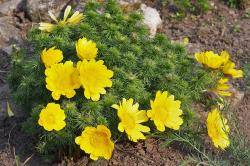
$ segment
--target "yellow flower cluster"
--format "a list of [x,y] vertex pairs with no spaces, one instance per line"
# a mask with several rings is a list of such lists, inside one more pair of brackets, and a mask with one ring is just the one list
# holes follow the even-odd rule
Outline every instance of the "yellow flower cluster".
[[[78,57],[80,57],[82,61],[78,61],[76,68],[71,60],[64,63],[59,63],[63,60],[63,55],[62,51],[53,47],[48,49],[44,49],[41,54],[41,59],[46,67],[45,73],[46,77],[46,88],[52,92],[52,96],[54,100],[59,100],[61,95],[70,98],[74,97],[76,93],[74,89],[78,89],[82,86],[84,89],[84,95],[87,99],[91,99],[94,101],[98,101],[100,98],[100,94],[106,94],[105,87],[111,87],[112,83],[111,79],[113,76],[113,71],[106,69],[108,68],[104,65],[104,61],[100,60],[97,61],[94,59],[97,55],[98,50],[95,43],[91,41],[89,41],[85,38],[80,38],[76,44],[76,50]],[[84,40],[85,42],[81,42]]]
[[[112,86],[113,71],[107,69],[102,60],[95,61],[98,51],[96,45],[93,41],[89,41],[85,38],[81,38],[75,44],[77,56],[81,59],[75,67],[73,61],[68,61],[61,63],[63,59],[63,55],[62,51],[53,47],[48,49],[44,49],[41,54],[41,59],[45,66],[46,88],[52,92],[52,96],[54,100],[59,100],[62,95],[68,98],[74,97],[76,93],[75,90],[82,86],[84,90],[84,95],[87,99],[91,99],[94,101],[98,101],[101,94],[106,94],[105,88]],[[141,124],[141,123],[146,122],[150,119],[153,120],[156,126],[159,131],[164,131],[166,126],[167,127],[174,130],[178,130],[184,121],[180,116],[182,115],[182,111],[180,108],[181,102],[177,100],[174,100],[174,96],[167,93],[158,91],[155,100],[151,102],[151,111],[139,110],[139,104],[134,102],[131,98],[128,100],[124,99],[118,104],[113,104],[112,107],[117,110],[117,114],[120,120],[118,127],[118,129],[121,133],[125,131],[130,141],[136,142],[140,139],[147,139],[143,134],[149,132],[150,128]],[[110,159],[115,144],[111,141],[111,134],[108,128],[102,125],[99,125],[95,128],[90,126],[85,128],[81,135],[75,138],[76,144],[80,145],[80,148],[90,155],[91,159],[96,160],[100,157],[104,157],[106,159]],[[46,130],[51,131],[54,129],[57,131],[62,129],[66,126],[65,119],[66,117],[59,104],[49,103],[46,108],[41,111],[38,123]]]
[[[113,104],[112,107],[117,110],[117,115],[121,121],[118,125],[118,130],[127,134],[129,140],[136,142],[140,139],[147,139],[143,134],[149,132],[150,128],[146,126],[141,124],[141,123],[149,121],[149,117],[153,120],[159,131],[165,131],[165,126],[171,129],[178,130],[183,122],[182,118],[180,117],[182,114],[180,107],[181,102],[177,100],[177,101],[174,100],[174,96],[170,95],[166,91],[162,93],[159,91],[156,96],[156,98],[154,102],[151,101],[151,110],[147,111],[143,110],[139,110],[139,104],[134,102],[131,98],[127,100],[123,98],[123,100],[118,104]],[[111,135],[110,131],[107,127],[102,125],[98,125],[97,128],[91,127],[86,127],[80,136],[76,137],[75,142],[79,145],[82,150],[89,154],[91,159],[96,160],[100,157],[104,157],[106,159],[110,159],[114,148],[114,144],[111,140]]]
[[229,91],[230,87],[228,83],[229,79],[227,78],[221,78],[218,82],[216,87],[210,90],[213,92],[218,95],[223,96],[230,96],[233,94]]
[[219,56],[219,54],[216,54],[212,51],[205,51],[207,52],[195,53],[195,57],[197,61],[201,64],[205,65],[213,69],[218,69],[220,70],[226,75],[232,76],[234,78],[239,78],[243,77],[243,72],[244,71],[235,69],[235,63],[230,60],[230,56],[228,52],[226,51],[222,51]]
[[115,104],[111,106],[117,110],[117,114],[121,122],[119,124],[117,129],[121,132],[125,131],[128,136],[129,140],[135,142],[139,139],[146,139],[142,132],[149,132],[150,128],[146,126],[139,124],[149,120],[149,119],[153,120],[156,127],[161,132],[165,131],[165,127],[175,130],[179,130],[179,129],[183,122],[182,116],[182,110],[180,109],[181,101],[175,100],[173,95],[169,95],[167,91],[163,92],[159,91],[156,93],[156,97],[154,101],[150,101],[151,105],[151,110],[146,111],[144,110],[139,110],[139,104],[137,103],[133,104],[133,99],[128,99],[130,100],[123,99],[119,105]]
[[[79,59],[78,63],[74,63],[70,60],[63,62],[63,52],[55,47],[45,48],[41,53],[41,60],[45,66],[45,76],[46,88],[51,91],[51,95],[54,100],[60,100],[61,97],[72,98],[76,95],[76,90],[82,87],[84,91],[83,94],[85,98],[94,101],[100,100],[101,96],[107,93],[105,88],[112,88],[112,83],[113,71],[108,69],[103,60],[96,60],[98,52],[96,43],[86,38],[82,37],[75,44],[76,55]],[[146,139],[145,133],[150,132],[150,128],[143,123],[152,120],[158,131],[163,132],[168,128],[174,130],[179,130],[183,122],[183,112],[181,108],[181,101],[175,99],[175,97],[166,91],[157,91],[154,100],[150,100],[150,110],[143,110],[139,109],[139,104],[135,102],[132,98],[127,99],[123,98],[118,104],[113,104],[111,107],[117,111],[117,115],[119,119],[119,123],[117,127],[119,131],[126,134],[129,140],[135,142]],[[91,159],[96,160],[101,157],[107,160],[111,158],[115,145],[111,138],[111,131],[104,125],[100,124],[96,126],[88,126],[84,128],[81,134],[75,138],[75,143],[81,147],[79,148],[89,154]],[[197,53],[195,55],[196,60],[201,64],[213,69],[221,70],[227,76],[231,76],[235,78],[243,77],[243,71],[235,69],[235,64],[230,60],[230,56],[226,51],[222,51],[220,55],[208,50],[207,52]],[[207,128],[208,134],[217,148],[224,149],[230,145],[230,141],[228,136],[229,130],[226,119],[222,117],[219,109],[214,109],[208,113],[207,122]],[[47,131],[58,131],[65,128],[67,118],[65,112],[59,104],[51,102],[44,108],[40,111],[38,123],[42,127]],[[54,15],[49,12],[52,19],[58,24],[62,25],[79,23],[84,16],[77,11],[70,18],[69,16],[71,9],[70,5],[65,10],[63,20],[58,21]],[[229,79],[225,77],[219,80],[217,86],[210,90],[218,95],[231,96],[230,87],[228,84]],[[46,32],[52,32],[56,25],[48,23],[40,23],[39,29]]]
[[[217,69],[221,71],[224,75],[224,77],[219,80],[218,81],[216,87],[215,87],[209,90],[220,96],[231,96],[232,94],[230,91],[230,85],[228,84],[229,80],[230,79],[225,76],[230,76],[233,78],[239,78],[243,77],[243,72],[244,71],[235,69],[235,63],[230,60],[230,56],[228,52],[227,51],[223,51],[219,54],[221,55],[216,54],[212,51],[206,51],[208,52],[196,53],[195,56],[196,60],[201,64],[213,69]],[[227,124],[227,119],[221,116],[221,115],[220,111],[216,108],[211,110],[213,111],[208,113],[207,122],[207,126],[208,134],[214,144],[215,147],[223,149],[227,148],[230,144],[229,136],[228,135],[230,130],[228,125]]]
[[63,20],[58,20],[55,16],[54,14],[49,11],[49,14],[52,20],[56,22],[56,24],[41,22],[39,25],[40,25],[39,28],[42,31],[48,32],[52,32],[55,28],[57,23],[58,25],[75,24],[76,24],[80,22],[82,20],[83,16],[83,14],[78,11],[76,11],[70,18],[69,15],[71,11],[71,6],[67,6],[67,8],[65,10]]
[[[233,78],[239,78],[243,77],[243,72],[244,71],[235,69],[235,63],[230,60],[230,56],[228,52],[226,51],[222,51],[219,56],[219,54],[216,54],[212,51],[205,51],[207,52],[195,53],[195,57],[198,62],[208,67],[213,69],[217,69],[223,72],[225,76],[230,76]],[[218,85],[212,89],[210,90],[213,92],[218,95],[223,96],[230,96],[233,94],[229,91],[230,89],[230,87],[228,83],[229,80],[227,78],[223,78],[218,81]]]
[[[59,63],[63,60],[63,55],[62,51],[53,47],[48,49],[44,49],[41,54],[41,60],[44,64],[46,68],[45,70],[46,82],[46,88],[52,92],[52,98],[55,100],[59,100],[62,95],[68,98],[74,97],[76,93],[75,90],[80,88],[82,86],[84,89],[84,95],[87,99],[91,99],[97,102],[100,98],[100,94],[105,94],[106,92],[105,87],[111,87],[112,83],[111,79],[113,76],[113,72],[104,65],[104,61],[100,60],[96,61],[94,58],[97,56],[98,50],[95,43],[91,40],[89,41],[85,38],[81,38],[75,43],[77,56],[82,60],[78,61],[76,67],[72,61],[67,61],[63,63]],[[100,157],[104,157],[106,159],[110,159],[115,144],[111,140],[111,132],[106,126],[100,125],[96,128],[92,127],[86,127],[80,136],[75,139],[76,144],[80,145],[81,149],[90,154],[91,159],[96,160]],[[62,130],[66,125],[65,119],[66,117],[64,110],[61,109],[59,104],[49,103],[46,108],[42,109],[39,116],[38,124],[48,131],[56,130],[57,131]]]

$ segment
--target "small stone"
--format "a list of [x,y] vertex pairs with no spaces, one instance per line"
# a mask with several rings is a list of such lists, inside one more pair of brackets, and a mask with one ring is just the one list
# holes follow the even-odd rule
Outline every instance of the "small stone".
[[141,4],[140,9],[142,10],[144,17],[144,22],[148,27],[150,31],[150,36],[151,38],[155,37],[158,27],[159,29],[162,25],[162,20],[161,20],[159,12],[155,9],[147,6],[145,4]]

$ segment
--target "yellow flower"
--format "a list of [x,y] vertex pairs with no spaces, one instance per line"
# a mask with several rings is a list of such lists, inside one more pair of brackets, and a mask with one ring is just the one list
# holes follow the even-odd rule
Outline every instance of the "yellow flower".
[[207,128],[209,137],[211,138],[213,142],[215,147],[223,149],[223,150],[230,145],[230,141],[228,135],[229,130],[230,130],[228,125],[227,124],[227,119],[223,118],[218,110],[219,109],[213,109],[212,111],[208,113],[207,122]]
[[50,131],[54,130],[58,131],[62,129],[66,126],[65,120],[66,116],[65,115],[64,110],[61,109],[59,104],[52,103],[48,103],[46,107],[47,108],[42,109],[42,111],[40,113],[38,123],[39,125],[44,127],[45,130]]
[[55,64],[61,62],[63,59],[63,54],[61,50],[57,49],[54,48],[56,47],[52,47],[47,50],[46,48],[42,51],[41,56],[42,61],[45,65],[47,67],[45,68],[50,67]]
[[97,128],[91,127],[86,127],[82,133],[81,136],[76,137],[75,140],[76,144],[80,145],[80,148],[88,154],[90,154],[90,158],[94,160],[96,160],[100,157],[104,157],[107,161],[108,160],[111,158],[113,150],[114,150],[114,144],[111,140],[111,133],[109,129],[106,126],[102,125],[98,125]]
[[81,40],[80,38],[76,44],[75,44],[78,57],[82,60],[86,59],[88,60],[95,59],[95,58],[97,55],[98,49],[96,47],[96,43],[92,42],[94,41],[89,40],[89,41],[85,38],[81,38]]
[[235,63],[233,63],[233,62],[229,60],[224,66],[223,65],[222,72],[225,74],[230,75],[234,78],[239,78],[243,77],[243,72],[244,71],[235,69]]
[[73,65],[73,62],[69,61],[66,61],[64,64],[62,63],[52,65],[51,68],[47,68],[45,71],[46,79],[46,88],[51,91],[52,91],[52,96],[54,100],[59,100],[61,95],[63,95],[67,97],[68,98],[72,98],[76,93],[74,89],[76,89],[80,88],[80,85],[79,74],[77,70]]
[[140,123],[148,121],[148,117],[147,116],[146,111],[142,110],[140,111],[138,110],[139,106],[138,102],[133,105],[133,99],[129,99],[127,102],[127,100],[123,98],[122,103],[118,104],[120,105],[115,104],[111,106],[116,109],[117,109],[118,113],[117,113],[119,118],[121,121],[118,126],[118,130],[121,132],[125,132],[124,131],[127,133],[128,137],[131,141],[137,142],[138,139],[146,139],[142,132],[149,132],[150,130],[150,128],[146,126],[141,125]]
[[228,83],[229,79],[227,78],[223,78],[219,80],[216,87],[212,89],[212,93],[213,92],[218,95],[223,96],[230,96],[233,94],[229,91],[230,89],[230,87]]
[[[67,6],[66,10],[65,8],[64,16],[63,20],[58,20],[55,16],[54,14],[49,11],[49,14],[52,20],[53,20],[58,24],[62,25],[71,24],[75,24],[79,23],[82,19],[83,18],[83,14],[78,11],[76,11],[69,19],[68,17],[70,13],[71,9],[71,6]],[[56,26],[56,24],[47,23],[41,22],[39,28],[41,30],[47,32],[52,32]]]
[[156,97],[154,101],[150,101],[151,106],[151,110],[147,111],[147,115],[150,119],[154,121],[154,123],[159,131],[165,131],[165,126],[172,129],[177,130],[179,129],[183,122],[183,119],[179,116],[181,116],[183,112],[182,111],[180,108],[181,102],[178,100],[174,100],[174,96],[173,95],[169,95],[167,91],[164,91],[163,94],[160,90],[156,93]]
[[40,23],[39,24],[39,28],[41,31],[48,32],[52,32],[56,26],[55,24],[48,23],[42,22]]
[[234,64],[231,60],[230,62],[230,56],[228,52],[226,51],[222,51],[221,54],[221,56],[227,57],[226,58],[222,67],[222,72],[225,74],[230,75],[234,78],[238,78],[243,77],[243,71],[241,70],[236,70],[235,67],[235,62]]
[[185,38],[184,37],[182,42],[184,46],[187,46],[189,43],[189,39],[190,38],[186,37]]
[[100,98],[100,94],[106,94],[106,90],[103,88],[107,87],[111,87],[112,85],[112,81],[109,79],[113,77],[113,73],[112,71],[107,69],[107,68],[103,63],[105,62],[101,60],[97,61],[93,60],[87,61],[88,60],[79,61],[77,64],[77,68],[80,74],[80,80],[82,85],[84,89],[84,94],[87,99],[91,99],[90,98],[94,101],[98,101]]
[[217,69],[221,67],[227,60],[228,57],[226,55],[222,54],[220,55],[216,54],[212,51],[205,51],[207,52],[195,53],[195,57],[197,61],[201,64],[205,65],[213,69]]
[[68,18],[66,22],[69,24],[76,24],[80,23],[81,19],[83,18],[83,14],[78,11],[77,11],[69,18]]

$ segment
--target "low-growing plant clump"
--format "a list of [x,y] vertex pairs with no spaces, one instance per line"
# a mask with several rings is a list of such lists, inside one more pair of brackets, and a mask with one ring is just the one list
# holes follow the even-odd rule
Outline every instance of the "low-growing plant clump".
[[225,0],[226,4],[230,7],[235,8],[244,8],[245,4],[246,4],[247,0]]
[[220,111],[223,106],[213,105],[207,117],[207,128],[196,125],[197,119],[196,114],[190,104],[207,100],[205,94],[210,93],[222,100],[219,96],[231,96],[230,86],[228,82],[230,78],[239,78],[243,76],[242,71],[235,69],[235,64],[231,61],[228,53],[224,50],[219,54],[209,51],[195,54],[195,56],[188,54],[183,44],[173,44],[164,34],[157,34],[155,38],[150,38],[148,30],[142,22],[143,16],[137,11],[124,15],[115,0],[109,0],[105,2],[98,2],[92,1],[87,4],[84,14],[77,12],[71,14],[71,7],[66,8],[63,20],[58,20],[51,12],[50,15],[55,23],[40,23],[40,28],[33,28],[28,35],[27,47],[18,50],[13,54],[11,71],[9,77],[9,83],[15,100],[30,115],[23,125],[23,129],[37,138],[37,150],[49,160],[53,160],[56,157],[71,156],[78,157],[81,150],[90,155],[91,159],[96,160],[100,157],[110,160],[117,141],[121,142],[127,139],[134,142],[145,139],[149,136],[176,135],[174,133],[194,135],[202,130],[207,131],[215,146],[221,149],[225,149],[230,145],[229,132],[229,127],[226,120]]
[[209,9],[210,8],[209,1],[207,0],[198,0],[194,1],[188,0],[176,0],[172,1],[168,0],[160,0],[161,4],[164,6],[169,6],[170,10],[174,11],[178,17],[180,17],[184,16],[186,12],[191,12],[189,13],[197,14],[206,13]]

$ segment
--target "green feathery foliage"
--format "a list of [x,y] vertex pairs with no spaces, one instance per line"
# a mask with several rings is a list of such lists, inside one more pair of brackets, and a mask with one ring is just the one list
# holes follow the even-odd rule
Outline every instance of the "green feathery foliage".
[[[153,39],[149,38],[149,33],[142,21],[143,17],[139,12],[135,12],[125,15],[120,8],[115,0],[108,0],[104,5],[93,1],[89,2],[86,7],[84,12],[85,18],[80,24],[67,26],[58,26],[52,33],[45,33],[36,28],[32,29],[29,34],[26,48],[22,48],[13,54],[12,59],[12,65],[9,77],[9,82],[15,101],[22,106],[22,108],[30,114],[23,126],[24,129],[38,138],[38,151],[44,155],[57,154],[60,156],[65,155],[75,155],[79,152],[79,148],[74,144],[74,138],[79,135],[86,126],[95,126],[99,124],[106,124],[111,130],[113,139],[117,139],[120,134],[117,129],[117,125],[119,121],[115,110],[111,108],[112,104],[117,103],[124,98],[132,98],[140,104],[140,109],[150,109],[150,99],[154,99],[156,91],[160,90],[169,92],[182,102],[181,106],[184,113],[184,123],[181,128],[185,129],[189,129],[195,116],[190,107],[191,102],[200,101],[203,97],[203,92],[214,85],[219,74],[215,72],[210,72],[200,67],[195,61],[192,55],[189,55],[183,45],[179,44],[173,44],[163,34],[159,34]],[[77,95],[70,99],[62,97],[58,102],[65,111],[66,115],[66,126],[63,130],[56,132],[47,132],[41,127],[37,123],[41,109],[50,102],[53,102],[50,91],[46,89],[45,76],[44,74],[45,68],[40,59],[40,54],[43,49],[55,46],[63,51],[64,57],[64,61],[69,60],[76,62],[80,59],[76,56],[75,43],[80,37],[85,37],[96,42],[98,49],[98,59],[104,60],[105,65],[114,72],[114,76],[112,80],[113,84],[112,88],[107,88],[107,95],[102,95],[100,101],[94,102],[85,98],[82,89],[77,90]]]

